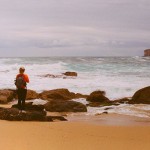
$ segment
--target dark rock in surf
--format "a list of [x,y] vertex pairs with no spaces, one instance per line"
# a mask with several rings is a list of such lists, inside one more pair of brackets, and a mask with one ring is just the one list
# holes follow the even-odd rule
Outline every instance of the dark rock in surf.
[[77,77],[77,73],[75,72],[67,72],[63,73],[64,75],[69,76],[73,76]]
[[106,97],[105,96],[105,92],[103,91],[95,91],[93,92],[88,96],[86,100],[92,102],[106,103],[109,103],[111,101]]
[[44,100],[69,100],[77,98],[85,98],[86,96],[87,95],[78,94],[80,93],[74,94],[76,93],[71,92],[67,89],[55,89],[53,90],[43,91],[43,92],[39,94],[39,97]]
[[55,100],[50,100],[49,102],[44,105],[46,110],[52,112],[87,112],[87,110],[86,106],[81,103],[73,101],[56,100]]
[[[28,110],[35,111],[44,111],[44,105],[33,105],[33,102],[28,102],[26,103],[25,104],[25,110],[27,110],[30,111]],[[18,106],[19,105],[16,104],[12,105],[12,108],[18,108]]]
[[0,111],[0,120],[16,121],[42,121],[46,122],[44,121],[50,121],[48,122],[57,120],[62,121],[66,121],[66,119],[62,116],[46,116],[45,112],[41,111],[31,111],[21,112],[16,108],[2,108],[1,106]]
[[143,88],[139,90],[136,92],[135,93],[132,98],[131,101],[128,102],[131,104],[150,104],[150,86]]
[[123,98],[111,101],[112,105],[121,104],[128,104],[130,100],[130,98],[125,97]]

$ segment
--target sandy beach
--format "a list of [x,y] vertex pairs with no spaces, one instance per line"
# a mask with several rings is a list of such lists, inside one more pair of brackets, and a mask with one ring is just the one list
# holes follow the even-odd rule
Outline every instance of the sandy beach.
[[[128,117],[130,116],[122,117],[118,115],[111,121],[112,115],[102,116],[103,122],[96,122],[94,123],[86,121],[75,121],[75,120],[64,122],[18,122],[0,121],[0,129],[1,133],[0,144],[1,149],[8,150],[93,150],[125,150],[150,150],[150,126],[148,120],[148,125],[145,125],[147,121],[142,119],[135,121],[134,117]],[[123,124],[117,123],[112,124],[108,123],[108,119],[111,122],[118,119],[116,118],[121,118]],[[130,124],[126,121],[129,120]],[[141,122],[141,124],[138,123]]]

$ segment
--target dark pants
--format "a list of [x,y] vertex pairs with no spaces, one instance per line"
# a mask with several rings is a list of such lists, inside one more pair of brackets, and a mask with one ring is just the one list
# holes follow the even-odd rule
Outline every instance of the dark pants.
[[20,110],[24,110],[25,108],[25,101],[27,93],[27,89],[20,88],[17,90],[18,100],[18,107]]

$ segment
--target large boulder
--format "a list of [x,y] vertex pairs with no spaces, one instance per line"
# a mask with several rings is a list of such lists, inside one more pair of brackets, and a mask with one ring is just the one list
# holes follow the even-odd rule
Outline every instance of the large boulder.
[[76,78],[77,74],[76,72],[66,72],[62,74],[65,74],[63,75],[70,76],[75,76]]
[[4,90],[0,90],[0,102],[1,104],[5,104],[13,100],[14,96],[14,91],[9,89],[2,89]]
[[41,111],[31,111],[21,112],[16,108],[2,108],[1,106],[0,111],[0,119],[2,120],[17,121],[52,121],[56,120],[65,121],[67,120],[63,117],[61,116],[46,116],[45,112]]
[[130,102],[128,103],[135,104],[141,104],[139,103],[144,104],[150,104],[150,86],[143,88],[139,90],[136,92],[135,93],[132,98]]
[[20,120],[27,121],[45,121],[45,117],[46,117],[45,113],[42,111],[28,111],[24,113],[18,112],[20,111],[16,108],[1,108],[0,111],[0,119],[3,120],[18,121],[22,121]]
[[76,93],[71,92],[67,89],[55,89],[53,90],[43,91],[43,92],[39,94],[39,97],[44,100],[69,100],[77,98],[82,98],[86,97],[86,95],[78,94],[80,93],[74,94]]
[[56,100],[52,100],[50,101],[45,104],[45,108],[47,111],[54,112],[87,112],[87,110],[86,106],[81,103],[73,101],[68,101]]
[[105,96],[105,92],[103,91],[95,91],[93,92],[88,96],[86,100],[90,102],[94,102],[107,103],[111,101],[106,97]]

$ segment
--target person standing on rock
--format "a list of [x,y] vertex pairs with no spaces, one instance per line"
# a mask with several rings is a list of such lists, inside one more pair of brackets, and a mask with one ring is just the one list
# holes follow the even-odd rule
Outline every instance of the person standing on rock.
[[16,77],[15,84],[17,89],[18,101],[18,106],[19,110],[24,111],[25,109],[25,101],[27,93],[27,83],[29,83],[29,78],[27,74],[24,74],[25,70],[25,69],[24,67],[20,67],[19,69],[19,73]]

